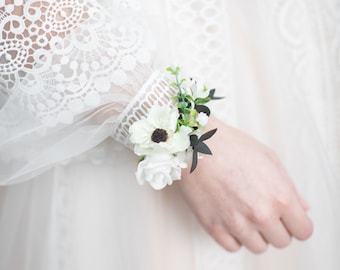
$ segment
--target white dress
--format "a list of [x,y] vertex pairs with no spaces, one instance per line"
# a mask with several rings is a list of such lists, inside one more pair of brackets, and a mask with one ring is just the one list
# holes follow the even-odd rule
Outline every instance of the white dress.
[[[114,269],[141,270],[288,270],[337,270],[340,264],[338,253],[340,245],[340,79],[340,0],[334,0],[190,0],[186,1],[174,0],[37,1],[15,1],[13,6],[0,0],[0,109],[0,207],[0,269],[21,270],[110,270]],[[217,245],[195,220],[174,186],[158,191],[136,184],[134,173],[138,158],[126,147],[125,124],[134,120],[135,108],[141,108],[149,96],[161,103],[167,99],[166,80],[160,75],[167,65],[181,65],[185,73],[198,79],[217,90],[224,99],[213,104],[213,112],[218,118],[249,133],[274,149],[288,170],[299,191],[311,206],[310,215],[314,223],[314,235],[304,243],[295,241],[285,250],[271,249],[263,255],[253,255],[244,249],[234,254],[227,252]]]

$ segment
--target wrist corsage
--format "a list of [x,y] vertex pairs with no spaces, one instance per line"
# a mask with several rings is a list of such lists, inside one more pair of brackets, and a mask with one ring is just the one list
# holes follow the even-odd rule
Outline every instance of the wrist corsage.
[[195,170],[199,157],[199,153],[207,154],[211,155],[212,153],[208,146],[204,142],[215,134],[217,129],[211,130],[203,134],[203,131],[208,121],[210,114],[210,110],[205,104],[211,100],[220,98],[214,96],[215,89],[208,90],[207,87],[200,84],[190,78],[189,80],[179,78],[180,67],[172,68],[166,68],[171,74],[175,76],[175,81],[170,86],[178,88],[178,95],[173,97],[174,102],[172,106],[160,106],[156,105],[152,107],[146,117],[132,124],[129,130],[130,136],[130,140],[134,145],[134,152],[141,158],[138,164],[136,175],[138,183],[143,184],[147,182],[155,189],[162,189],[167,185],[171,185],[173,181],[181,179],[181,170],[188,167],[191,161],[191,166],[190,173]]

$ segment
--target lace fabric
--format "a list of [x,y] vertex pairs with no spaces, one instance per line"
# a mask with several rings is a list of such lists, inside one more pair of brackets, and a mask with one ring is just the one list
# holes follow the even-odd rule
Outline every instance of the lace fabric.
[[157,104],[160,105],[170,105],[172,101],[171,97],[175,96],[178,93],[174,87],[169,87],[170,83],[166,76],[155,71],[152,75],[144,85],[140,92],[136,95],[128,105],[125,110],[120,116],[113,127],[112,137],[123,144],[133,150],[133,146],[129,140],[129,128],[132,124],[146,115],[153,105]]
[[6,10],[15,12],[19,7],[6,5],[1,24],[3,40],[1,54],[1,78],[3,95],[11,96],[15,99],[21,101],[20,105],[42,122],[53,126],[59,122],[64,123],[71,123],[75,115],[104,103],[112,88],[116,93],[120,93],[116,89],[128,84],[128,77],[137,77],[138,71],[150,62],[150,49],[145,42],[145,33],[135,20],[125,19],[116,11],[117,17],[116,21],[109,20],[109,16],[96,2],[62,1],[57,2],[31,1],[23,5],[23,16],[7,15]]
[[[2,37],[0,44],[0,91],[1,95],[0,130],[0,156],[1,168],[1,184],[8,184],[26,179],[52,165],[90,149],[111,135],[112,125],[117,124],[117,119],[151,74],[151,56],[153,45],[138,16],[138,8],[130,1],[116,1],[113,9],[107,11],[96,1],[33,1],[16,1],[12,4],[0,5],[0,26]],[[140,98],[144,94],[139,92]]]

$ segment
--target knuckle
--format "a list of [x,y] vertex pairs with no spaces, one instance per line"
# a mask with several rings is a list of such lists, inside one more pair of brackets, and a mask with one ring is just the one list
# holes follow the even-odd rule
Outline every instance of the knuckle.
[[251,221],[257,225],[264,226],[266,227],[267,226],[272,222],[272,218],[271,214],[267,211],[258,207],[252,207],[250,211],[249,218]]
[[275,206],[276,206],[280,209],[286,209],[290,207],[291,205],[292,200],[291,200],[290,196],[286,194],[281,192],[282,193],[277,193],[277,194],[274,199],[275,201]]
[[245,229],[245,225],[240,218],[235,215],[230,215],[226,221],[226,222],[231,232],[232,232],[236,235],[240,235],[244,234],[246,227]]
[[220,238],[219,237],[223,232],[223,228],[221,224],[220,223],[213,220],[214,221],[211,221],[205,226],[207,231],[216,239],[216,238]]

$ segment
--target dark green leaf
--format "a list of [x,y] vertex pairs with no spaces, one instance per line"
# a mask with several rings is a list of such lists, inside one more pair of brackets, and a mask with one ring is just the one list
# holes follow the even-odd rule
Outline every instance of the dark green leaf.
[[201,152],[200,153],[212,155],[212,153],[208,146],[204,143],[201,141],[195,146],[194,150],[197,152]]
[[209,92],[209,97],[212,98],[213,98],[215,93],[216,89],[211,89]]
[[186,108],[191,108],[191,103],[190,99],[187,98],[187,96],[184,96],[184,98],[183,102],[186,102],[187,106],[186,104]]
[[195,135],[190,135],[190,145],[194,148],[197,144],[198,140],[198,136],[194,134]]
[[216,97],[215,94],[216,89],[211,89],[209,92],[209,96],[208,97],[212,100],[222,99],[225,97]]
[[199,113],[202,112],[206,113],[209,117],[210,115],[210,110],[207,106],[203,105],[195,105],[195,108]]
[[197,166],[198,160],[198,153],[195,151],[193,151],[192,163],[191,167],[190,172],[191,173],[194,171]]
[[203,141],[208,139],[210,138],[216,133],[217,129],[217,128],[214,129],[209,131],[202,135],[199,139],[199,141]]

